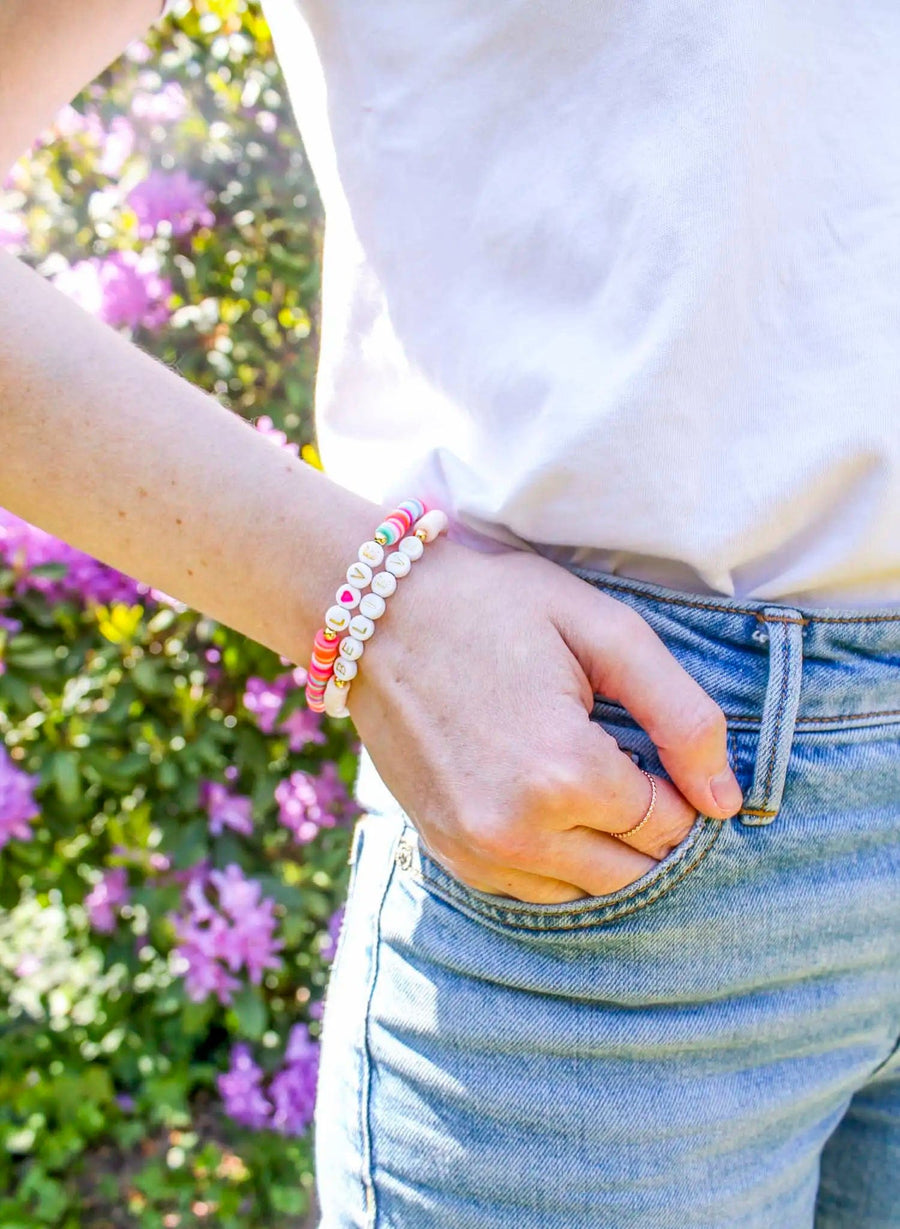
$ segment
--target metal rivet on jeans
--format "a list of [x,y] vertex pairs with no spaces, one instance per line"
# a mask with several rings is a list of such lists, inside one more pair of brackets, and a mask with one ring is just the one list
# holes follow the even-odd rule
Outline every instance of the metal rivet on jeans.
[[413,859],[413,850],[411,844],[403,838],[398,843],[395,854],[395,860],[397,864],[401,869],[406,870],[410,869]]

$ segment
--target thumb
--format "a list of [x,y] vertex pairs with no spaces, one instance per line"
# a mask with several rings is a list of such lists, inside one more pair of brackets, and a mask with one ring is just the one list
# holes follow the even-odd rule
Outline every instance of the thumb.
[[644,729],[657,748],[661,762],[679,790],[702,814],[725,819],[738,812],[744,798],[727,760],[727,721],[721,708],[679,663],[648,623],[629,606],[582,583],[584,594],[566,588],[566,611],[554,611],[554,622],[588,678],[592,690],[620,703]]

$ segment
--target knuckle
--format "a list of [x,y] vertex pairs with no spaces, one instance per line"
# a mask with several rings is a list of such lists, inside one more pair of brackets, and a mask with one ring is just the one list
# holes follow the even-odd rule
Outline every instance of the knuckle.
[[711,743],[725,740],[727,732],[727,722],[723,711],[714,701],[708,700],[697,705],[686,717],[682,734],[690,743]]

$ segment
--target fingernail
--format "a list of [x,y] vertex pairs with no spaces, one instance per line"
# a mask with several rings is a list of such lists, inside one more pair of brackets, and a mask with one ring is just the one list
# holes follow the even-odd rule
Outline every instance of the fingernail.
[[709,780],[710,789],[719,807],[723,810],[730,812],[736,811],[742,803],[743,797],[740,787],[731,769],[727,768]]

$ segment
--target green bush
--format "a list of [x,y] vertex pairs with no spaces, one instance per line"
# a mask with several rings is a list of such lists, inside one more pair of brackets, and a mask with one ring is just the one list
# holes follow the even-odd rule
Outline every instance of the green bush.
[[[312,1184],[310,1122],[322,997],[340,923],[358,747],[347,727],[305,709],[302,668],[0,510],[0,1225],[285,1226],[303,1223]],[[209,0],[178,11],[85,91],[15,168],[0,196],[0,241],[88,308],[255,422],[276,447],[298,447],[313,464],[310,415],[321,224],[320,209],[263,19],[243,0]]]

